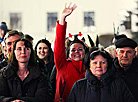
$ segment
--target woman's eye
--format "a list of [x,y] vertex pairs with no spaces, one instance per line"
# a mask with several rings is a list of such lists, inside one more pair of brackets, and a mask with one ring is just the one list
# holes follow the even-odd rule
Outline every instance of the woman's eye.
[[105,62],[100,62],[103,64],[105,64]]
[[25,49],[25,50],[29,50],[31,48],[28,47],[26,48]]
[[43,49],[48,49],[48,47],[44,47]]
[[93,62],[93,64],[97,64],[97,62]]
[[75,50],[73,49],[70,51],[75,52]]
[[39,47],[39,50],[41,50],[41,47]]
[[19,48],[17,48],[18,51],[22,51],[21,50],[20,46]]
[[82,51],[84,49],[79,49],[77,50]]

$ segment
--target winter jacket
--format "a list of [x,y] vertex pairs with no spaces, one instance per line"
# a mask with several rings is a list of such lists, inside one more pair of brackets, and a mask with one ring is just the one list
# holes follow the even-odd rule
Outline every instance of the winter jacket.
[[83,61],[75,61],[71,59],[66,59],[65,47],[65,43],[66,27],[67,23],[64,24],[66,25],[60,25],[58,21],[57,23],[56,32],[55,44],[54,49],[54,55],[55,65],[57,70],[56,83],[56,87],[55,102],[61,101],[60,100],[62,97],[62,102],[66,101],[73,85],[75,82],[76,81],[85,77],[85,70],[84,66]]
[[104,74],[101,76],[101,80],[98,80],[96,76],[93,75],[89,69],[86,72],[86,76],[85,78],[80,80],[76,82],[75,83],[69,96],[68,101],[69,102],[135,102],[135,100],[134,98],[127,87],[123,80],[115,78],[113,75],[111,70],[109,70]]
[[50,60],[50,62],[46,64],[44,62],[42,59],[37,58],[37,62],[39,66],[42,73],[46,75],[50,78],[51,73],[53,68],[55,64],[54,65],[54,58],[52,58],[53,60]]
[[54,66],[51,73],[50,78],[50,80],[53,92],[53,96],[55,96],[56,88],[56,77],[57,71],[55,66]]
[[5,59],[4,54],[3,54],[1,55],[0,56],[0,71],[3,67],[7,66],[8,63],[7,62],[8,58],[6,57]]
[[12,100],[18,99],[22,100],[26,102],[52,102],[52,96],[50,84],[47,78],[39,72],[39,71],[36,67],[32,68],[29,68],[29,74],[23,81],[18,77],[16,68],[13,65],[9,64],[8,65],[6,69],[5,69],[0,77],[0,102],[10,102]]
[[124,72],[124,69],[120,67],[119,63],[117,58],[116,57],[113,61],[113,68],[111,68],[115,71],[114,72],[118,78],[119,78],[123,79],[132,93],[137,100],[137,102],[138,102],[138,58],[134,58],[132,63],[130,67],[126,70]]

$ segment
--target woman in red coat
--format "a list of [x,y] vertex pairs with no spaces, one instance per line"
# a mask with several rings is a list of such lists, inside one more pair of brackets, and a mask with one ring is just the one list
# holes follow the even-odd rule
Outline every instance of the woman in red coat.
[[54,49],[55,63],[57,70],[56,83],[56,87],[55,102],[59,102],[60,101],[65,102],[67,99],[73,85],[76,81],[85,77],[85,70],[84,66],[83,61],[86,51],[86,47],[84,43],[79,40],[74,40],[70,45],[68,48],[68,54],[69,58],[67,60],[66,57],[65,44],[65,40],[66,30],[67,22],[65,22],[66,17],[70,15],[77,6],[74,4],[71,8],[71,4],[70,3],[68,7],[66,6],[63,11],[61,17],[62,18],[58,21],[57,22],[56,33],[55,44]]

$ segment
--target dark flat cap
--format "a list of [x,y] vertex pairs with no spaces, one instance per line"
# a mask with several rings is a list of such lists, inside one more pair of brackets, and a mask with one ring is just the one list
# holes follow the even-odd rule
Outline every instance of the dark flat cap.
[[129,38],[122,38],[118,40],[115,42],[116,49],[117,48],[130,47],[134,49],[135,49],[136,46],[137,48],[137,43],[133,40]]

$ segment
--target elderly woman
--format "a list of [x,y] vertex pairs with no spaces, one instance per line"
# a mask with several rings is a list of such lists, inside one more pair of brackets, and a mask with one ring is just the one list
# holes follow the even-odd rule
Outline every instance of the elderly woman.
[[44,75],[40,73],[35,61],[32,45],[28,40],[22,39],[20,39],[16,41],[13,47],[13,48],[7,68],[3,71],[1,76],[0,77],[0,102],[50,102],[52,101],[50,85],[47,79]]
[[[36,45],[35,48],[35,52],[36,52],[40,67],[41,65],[42,67],[41,69],[42,71],[43,72],[47,75],[50,76],[52,70],[54,66],[54,55],[51,47],[51,43],[47,40],[45,39],[41,39],[43,40],[39,40]],[[39,60],[40,59],[42,60]]]
[[91,54],[86,55],[86,63],[85,63],[87,70],[86,69],[86,74],[85,78],[76,82],[75,83],[69,96],[68,101],[69,102],[135,102],[134,98],[127,87],[125,83],[120,79],[115,78],[112,72],[111,67],[111,60],[109,53],[103,50],[96,50],[92,52],[89,53]]

